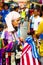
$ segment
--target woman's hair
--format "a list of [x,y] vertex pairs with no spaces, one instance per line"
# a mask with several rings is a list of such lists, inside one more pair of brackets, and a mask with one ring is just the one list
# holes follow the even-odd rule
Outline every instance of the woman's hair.
[[0,20],[0,28],[4,28],[4,26],[2,22]]
[[9,4],[8,3],[4,3],[3,8],[6,6],[8,6],[9,9]]
[[43,5],[42,4],[40,12],[40,16],[42,16],[43,9]]
[[43,6],[42,4],[41,9],[43,12]]

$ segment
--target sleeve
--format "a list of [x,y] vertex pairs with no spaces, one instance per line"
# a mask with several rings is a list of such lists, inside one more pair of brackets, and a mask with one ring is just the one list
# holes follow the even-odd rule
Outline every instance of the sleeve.
[[35,34],[39,34],[43,33],[43,22],[40,22],[40,23],[36,32],[35,33]]
[[32,16],[30,16],[29,20],[33,19],[32,18]]

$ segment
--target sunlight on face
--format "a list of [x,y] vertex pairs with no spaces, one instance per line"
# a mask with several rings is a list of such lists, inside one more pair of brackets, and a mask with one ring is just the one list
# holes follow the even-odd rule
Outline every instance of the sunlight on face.
[[34,11],[34,15],[37,16],[38,14],[38,12],[36,8]]
[[17,19],[12,21],[12,25],[15,27],[19,27],[18,26],[20,22],[20,18]]

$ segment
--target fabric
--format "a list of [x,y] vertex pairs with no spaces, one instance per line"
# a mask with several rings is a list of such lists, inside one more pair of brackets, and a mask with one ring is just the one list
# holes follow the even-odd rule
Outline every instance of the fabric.
[[27,8],[25,10],[27,16],[28,14],[29,9]]
[[41,21],[39,25],[37,30],[36,30],[35,34],[39,34],[43,33],[43,21]]
[[8,31],[14,31],[13,25],[12,24],[12,20],[15,20],[19,18],[20,16],[21,15],[17,12],[13,11],[11,12],[7,15],[5,19],[8,29]]
[[5,31],[4,29],[1,36],[1,39],[4,39],[4,35]]
[[33,14],[32,16],[30,16],[29,20],[31,20],[30,27],[31,28],[33,28],[32,23],[33,25],[32,20],[34,16]]
[[5,53],[6,65],[11,65],[11,52],[7,52]]
[[35,32],[38,28],[38,26],[40,22],[41,19],[38,15],[37,18],[33,17],[32,21],[33,25],[32,23],[33,30],[35,30]]
[[11,52],[12,46],[13,48],[13,43],[11,41],[7,46],[6,50],[5,48],[6,52]]
[[22,55],[20,61],[20,65],[40,65],[40,63],[39,63],[37,58],[34,58],[32,57],[31,46],[26,43],[24,44],[26,44],[24,48],[23,47]]
[[[7,48],[5,50],[9,52],[14,48],[11,48],[15,46],[13,46],[16,42],[16,44],[19,44],[20,43],[17,32],[13,32],[15,33],[13,35],[12,33],[5,30],[4,30],[2,34],[2,37],[0,38],[4,39],[4,43],[6,47],[7,44]],[[15,43],[14,43],[14,42],[15,42]]]
[[25,10],[24,12],[23,10],[21,13],[21,18],[25,18],[26,14]]
[[7,16],[10,11],[8,10],[2,10],[3,16],[3,20],[2,18],[3,23],[6,23],[5,20],[6,15]]
[[43,40],[43,34],[40,34],[39,39]]
[[31,15],[34,11],[35,10],[31,9],[29,10],[30,14]]
[[12,33],[7,32],[9,31],[4,31],[3,36],[2,34],[2,39],[6,39],[4,41],[5,47],[7,44],[7,48],[4,50],[9,51],[12,49],[13,43],[13,37]]
[[13,37],[12,33],[11,33],[7,31],[3,30],[3,32],[1,36],[2,40],[3,39],[11,40],[12,42]]
[[19,41],[19,39],[18,32],[14,32],[14,34],[13,34],[7,30],[8,31],[4,30],[3,31],[1,37],[2,39],[6,39],[10,41],[15,41],[15,40]]
[[28,36],[26,39],[26,42],[31,45],[32,49],[32,54],[34,58],[38,58],[39,60],[40,57],[36,48],[35,42],[33,40],[32,36]]

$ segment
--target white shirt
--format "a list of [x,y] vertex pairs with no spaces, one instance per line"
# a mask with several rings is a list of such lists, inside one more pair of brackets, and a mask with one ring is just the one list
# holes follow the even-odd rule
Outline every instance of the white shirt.
[[36,19],[34,16],[32,20],[33,26],[33,30],[35,30],[35,32],[38,28],[39,22],[40,24],[41,19],[38,15]]
[[26,14],[28,14],[29,9],[27,7],[25,10]]

